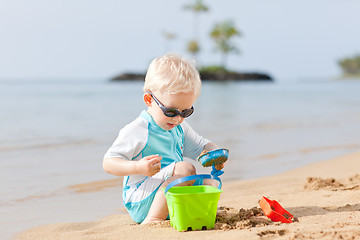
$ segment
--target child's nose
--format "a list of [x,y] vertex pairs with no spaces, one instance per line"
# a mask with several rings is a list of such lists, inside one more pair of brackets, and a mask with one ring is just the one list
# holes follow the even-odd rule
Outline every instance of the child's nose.
[[176,116],[173,118],[177,121],[175,122],[181,122],[183,118],[179,115],[177,116]]

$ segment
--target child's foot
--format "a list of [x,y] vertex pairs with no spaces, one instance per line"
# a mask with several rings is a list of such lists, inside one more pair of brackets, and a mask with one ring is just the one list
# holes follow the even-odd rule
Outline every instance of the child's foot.
[[153,218],[151,219],[146,219],[139,225],[154,225],[154,224],[163,222],[166,220],[157,218]]

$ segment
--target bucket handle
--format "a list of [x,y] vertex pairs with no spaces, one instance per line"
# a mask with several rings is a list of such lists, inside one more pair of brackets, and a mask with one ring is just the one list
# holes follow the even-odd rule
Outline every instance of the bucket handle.
[[185,182],[198,179],[214,179],[220,182],[219,183],[218,189],[221,189],[222,185],[221,179],[218,177],[213,175],[207,174],[199,174],[197,175],[192,175],[180,178],[173,181],[167,186],[165,190],[165,194],[167,193],[170,188],[174,187],[174,186],[179,184]]

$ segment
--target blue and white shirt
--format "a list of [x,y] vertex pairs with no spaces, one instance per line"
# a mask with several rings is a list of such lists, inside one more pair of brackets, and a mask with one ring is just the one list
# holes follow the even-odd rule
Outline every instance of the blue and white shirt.
[[[141,112],[140,116],[120,130],[119,134],[113,144],[108,150],[105,155],[105,158],[109,158],[118,157],[125,160],[137,161],[146,156],[151,155],[158,154],[162,157],[161,164],[161,169],[174,162],[183,161],[183,157],[187,157],[192,159],[196,159],[200,155],[203,150],[205,145],[210,142],[210,141],[197,134],[185,121],[181,124],[170,130],[165,130],[158,126],[148,112],[144,110]],[[124,189],[136,188],[140,184],[146,179],[146,176],[140,175],[132,175],[124,177]],[[125,203],[128,200],[123,199]]]

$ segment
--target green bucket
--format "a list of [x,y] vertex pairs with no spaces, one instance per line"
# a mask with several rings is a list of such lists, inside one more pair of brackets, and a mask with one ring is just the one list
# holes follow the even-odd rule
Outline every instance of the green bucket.
[[[221,187],[221,179],[212,175],[202,174],[200,175],[194,175],[178,179],[168,185],[168,186],[165,190],[165,194],[169,211],[170,221],[171,224],[176,230],[181,231],[196,230],[213,229],[215,224],[218,202],[222,191],[219,189]],[[197,186],[186,186],[172,187],[180,183],[196,179],[203,178],[215,179],[220,181],[219,188],[203,185]]]

